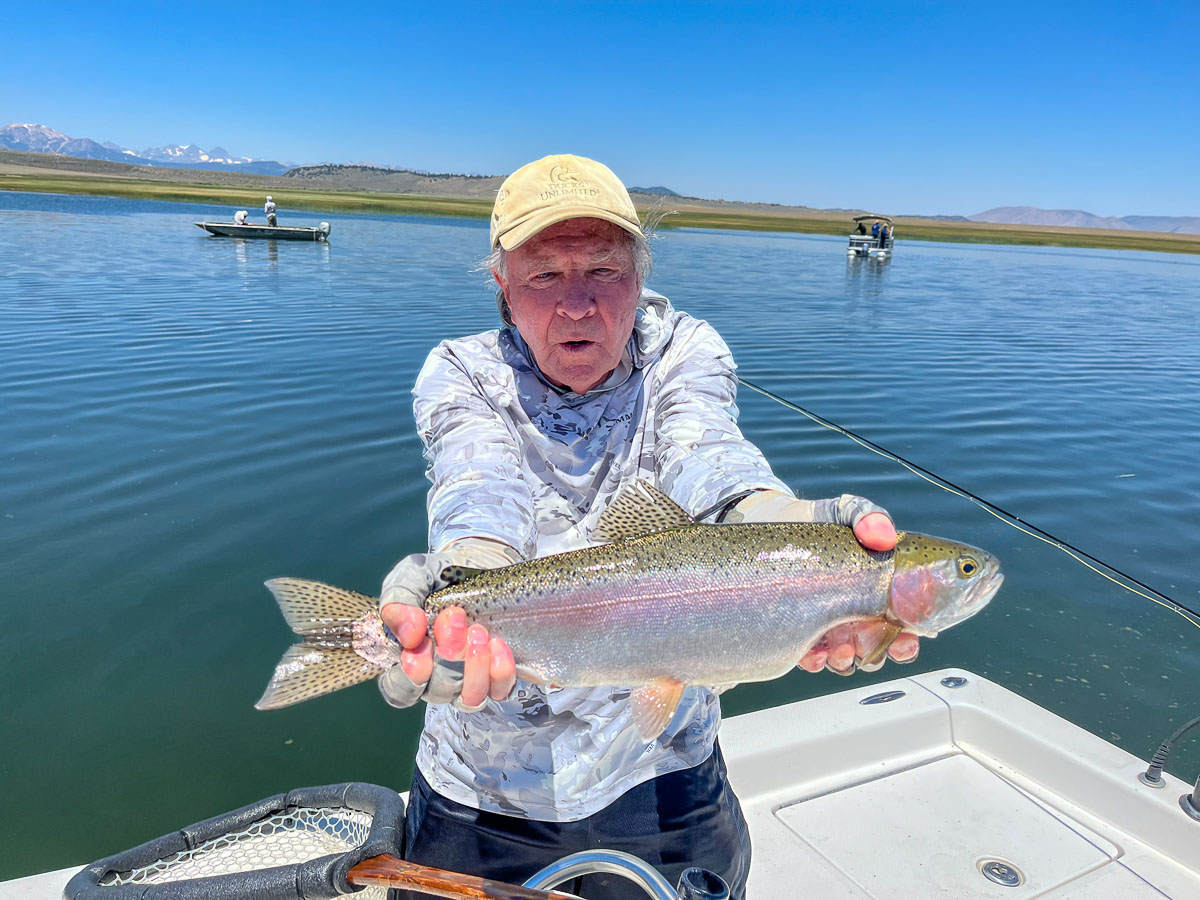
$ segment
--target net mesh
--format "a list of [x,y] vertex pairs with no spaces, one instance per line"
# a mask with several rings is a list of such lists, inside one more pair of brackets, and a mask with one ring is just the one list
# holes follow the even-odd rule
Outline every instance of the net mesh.
[[[363,845],[373,822],[370,814],[347,808],[294,807],[256,821],[241,830],[213,838],[196,847],[127,871],[107,873],[98,883],[104,886],[130,884],[155,884],[244,872],[299,863],[336,853],[343,853]],[[386,888],[369,886],[355,895],[366,900],[385,900]]]

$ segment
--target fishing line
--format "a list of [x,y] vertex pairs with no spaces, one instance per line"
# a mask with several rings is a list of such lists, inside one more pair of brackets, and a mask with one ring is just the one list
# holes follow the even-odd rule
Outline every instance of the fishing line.
[[1200,612],[1176,601],[1170,597],[1118,568],[1096,557],[993,503],[899,455],[738,375],[739,383],[833,431],[839,433],[875,453],[898,463],[931,484],[970,501],[1012,527],[1059,549],[1080,563],[1123,589],[1172,611],[1194,626],[1200,629]]

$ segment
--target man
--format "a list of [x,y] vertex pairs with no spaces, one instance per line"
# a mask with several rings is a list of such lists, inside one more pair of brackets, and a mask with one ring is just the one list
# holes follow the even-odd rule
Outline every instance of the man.
[[274,227],[277,223],[276,214],[276,205],[271,196],[267,194],[264,206],[264,212],[266,215],[268,226]]
[[247,220],[248,216],[248,212],[245,210],[239,210],[235,212],[233,219],[235,225],[244,225],[248,224]]
[[[628,687],[562,689],[516,681],[512,650],[453,608],[438,615],[431,644],[419,602],[440,584],[438,574],[449,564],[488,568],[587,545],[598,518],[620,488],[638,480],[650,480],[684,508],[718,521],[837,521],[852,526],[865,546],[888,550],[897,540],[888,515],[860,497],[798,501],[736,427],[734,365],[729,350],[711,326],[674,309],[665,297],[643,288],[651,256],[628,191],[609,169],[589,159],[562,154],[538,160],[510,175],[498,193],[491,222],[492,268],[504,328],[443,343],[432,351],[414,386],[414,412],[429,464],[429,553],[407,557],[386,577],[380,602],[382,617],[406,649],[402,663],[380,677],[381,691],[393,706],[428,700],[407,819],[406,856],[412,861],[517,882],[569,852],[600,846],[632,852],[659,868],[672,882],[689,865],[702,865],[725,877],[735,898],[743,898],[750,854],[745,822],[727,781],[716,736],[721,710],[712,690],[690,687],[664,733],[647,744],[632,722]],[[799,663],[806,669],[851,672],[860,653],[854,628],[838,627]],[[614,876],[591,876],[575,889],[591,899],[629,897],[629,884]],[[916,637],[902,634],[889,651],[896,660],[916,657]]]

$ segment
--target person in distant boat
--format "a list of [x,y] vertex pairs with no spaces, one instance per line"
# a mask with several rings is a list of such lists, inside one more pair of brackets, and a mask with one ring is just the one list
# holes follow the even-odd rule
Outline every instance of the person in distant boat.
[[244,225],[248,224],[247,219],[248,215],[248,211],[244,210],[239,210],[235,212],[233,219],[235,225]]
[[877,221],[873,223],[871,231],[872,236],[878,237],[880,233],[880,223]]
[[860,221],[857,225],[856,233],[860,235],[866,235],[867,231],[864,223]]
[[[644,287],[651,261],[647,235],[625,187],[607,167],[584,157],[556,154],[521,167],[500,186],[491,220],[491,254],[484,263],[495,279],[501,328],[441,343],[429,354],[413,389],[415,418],[428,462],[429,551],[404,557],[385,578],[380,601],[383,619],[405,648],[401,663],[379,677],[384,698],[397,708],[428,701],[407,814],[406,860],[518,883],[569,852],[602,845],[640,855],[675,882],[685,867],[698,864],[719,873],[743,899],[751,854],[746,823],[728,783],[717,737],[721,714],[716,690],[689,686],[663,734],[646,742],[635,727],[629,687],[559,688],[517,680],[512,651],[455,607],[438,614],[430,641],[421,601],[440,585],[445,567],[490,568],[589,545],[599,517],[622,487],[646,479],[699,520],[713,522],[821,521],[845,524],[869,549],[888,550],[897,542],[890,516],[862,497],[798,500],[737,427],[735,366],[729,349],[712,326],[675,308],[667,298]],[[809,671],[853,672],[866,634],[846,624],[832,630],[797,664]],[[629,884],[616,876],[593,875],[572,889],[594,900],[628,897]],[[903,633],[888,648],[892,659],[905,662],[917,656],[917,636]]]
[[887,225],[883,224],[880,229],[880,245],[881,247],[885,246],[888,239],[889,233]]
[[277,223],[276,212],[277,207],[271,196],[267,194],[264,206],[264,212],[266,216],[268,226],[275,227]]

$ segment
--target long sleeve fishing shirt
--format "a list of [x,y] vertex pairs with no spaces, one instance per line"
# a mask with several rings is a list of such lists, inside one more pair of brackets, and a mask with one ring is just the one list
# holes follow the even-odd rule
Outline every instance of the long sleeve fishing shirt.
[[[529,349],[515,329],[505,328],[444,342],[431,352],[414,385],[414,411],[432,483],[428,498],[430,548],[439,550],[456,539],[473,536],[501,540],[529,558],[588,546],[599,516],[621,488],[638,480],[650,481],[694,515],[750,487],[791,492],[773,473],[759,450],[744,438],[737,426],[735,366],[729,349],[711,325],[674,309],[665,297],[645,290],[639,305],[634,331],[619,366],[605,382],[581,395],[549,383],[535,366]],[[667,730],[647,745],[632,721],[629,686],[556,689],[519,681],[512,699],[466,714],[449,705],[429,705],[417,757],[420,771],[439,794],[473,808],[546,821],[574,821],[595,813],[634,786],[653,777],[699,764],[711,754],[721,715],[716,695],[705,687],[689,687]]]

